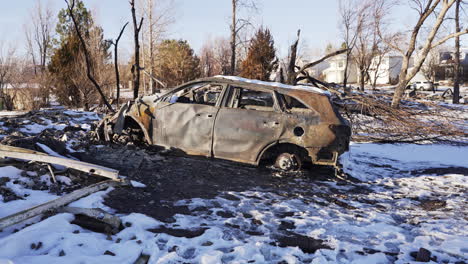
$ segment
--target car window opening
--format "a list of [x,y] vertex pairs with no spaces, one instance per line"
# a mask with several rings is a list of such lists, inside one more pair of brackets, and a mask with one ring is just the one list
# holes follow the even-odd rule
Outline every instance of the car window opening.
[[188,88],[180,91],[172,95],[170,102],[173,103],[199,104],[215,106],[220,96],[223,86],[215,84],[209,84],[204,86],[193,89]]
[[274,111],[274,103],[273,94],[270,92],[259,91],[238,87],[234,87],[231,91],[230,97],[230,101],[228,105],[233,108],[238,108],[243,109],[263,111]]
[[294,97],[280,93],[277,93],[278,98],[281,103],[283,109],[288,112],[302,112],[307,111],[305,112],[314,111],[311,109],[307,106]]

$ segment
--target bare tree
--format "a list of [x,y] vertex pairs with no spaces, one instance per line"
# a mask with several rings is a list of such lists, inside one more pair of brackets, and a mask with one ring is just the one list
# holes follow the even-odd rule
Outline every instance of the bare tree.
[[200,63],[202,75],[206,77],[217,75],[225,75],[230,74],[230,66],[231,50],[230,43],[229,39],[225,38],[215,38],[214,40],[210,39],[206,41],[199,52],[200,56]]
[[133,98],[135,99],[137,98],[139,94],[140,78],[140,53],[139,34],[141,30],[144,18],[142,16],[139,23],[137,23],[135,4],[135,0],[130,0],[131,9],[133,25],[134,27],[134,43],[135,47],[134,56],[134,63],[132,67],[133,83]]
[[[454,69],[454,84],[453,97],[453,101],[454,105],[459,103],[460,95],[460,37],[458,34],[455,38],[455,48]],[[456,33],[460,33],[461,30],[460,25],[460,10],[461,0],[456,0],[455,21],[455,27]]]
[[[380,66],[385,56],[382,52],[387,53],[387,49],[378,33],[378,28],[383,26],[377,24],[381,24],[386,13],[385,6],[385,0],[373,0],[369,1],[363,2],[360,11],[362,14],[362,26],[358,28],[355,48],[353,52],[353,58],[358,69],[358,74],[359,88],[363,91],[366,82],[371,78],[369,70],[370,70],[371,66]],[[377,59],[377,63],[373,62]]]
[[[424,63],[429,52],[434,48],[444,43],[450,39],[468,33],[468,29],[446,35],[439,38],[436,42],[436,37],[439,30],[446,18],[447,13],[457,0],[410,0],[414,4],[413,8],[418,12],[418,18],[415,26],[411,29],[411,33],[409,38],[408,47],[404,49],[390,43],[394,49],[400,51],[403,56],[402,68],[399,77],[399,82],[395,90],[392,102],[392,108],[398,108],[405,89],[409,83],[420,70]],[[420,37],[421,29],[425,26],[430,29],[428,35],[423,42],[419,51],[418,56],[414,58],[414,64],[413,68],[409,69],[410,64],[410,60],[413,56],[416,50],[418,37]],[[435,17],[434,22],[428,25],[427,24],[428,19],[433,13]]]
[[426,79],[432,82],[435,82],[435,77],[437,69],[439,65],[439,50],[437,49],[432,49],[429,53],[425,62],[422,66],[421,69],[422,74],[423,74]]
[[216,75],[218,71],[216,68],[216,62],[215,51],[213,45],[211,41],[207,41],[202,47],[200,53],[200,61],[201,75],[204,77],[208,77]]
[[11,95],[7,93],[7,89],[11,82],[14,70],[15,64],[14,58],[15,54],[15,49],[12,47],[5,48],[3,41],[0,45],[0,100],[2,100],[7,110],[12,110],[13,108]]
[[239,9],[243,8],[248,9],[254,11],[258,11],[257,0],[232,0],[232,15],[231,19],[232,19],[230,28],[231,34],[231,38],[230,45],[231,49],[230,72],[231,75],[235,75],[236,71],[237,48],[240,43],[238,38],[240,31],[247,27],[247,26],[251,25],[250,19],[239,18]]
[[[155,75],[155,68],[158,61],[157,47],[164,38],[168,31],[171,24],[175,23],[174,14],[174,0],[139,0],[137,3],[137,12],[139,12],[146,22],[142,27],[142,64],[145,69],[143,72],[150,77],[148,82],[149,92],[153,93],[157,92],[156,80],[151,77]],[[143,82],[146,86],[146,81]]]
[[[382,44],[378,46],[375,51],[375,55],[372,60],[371,65],[368,72],[371,83],[372,89],[375,90],[376,88],[378,79],[383,75],[384,75],[381,71],[384,62],[386,57],[390,58],[389,53],[390,55],[391,49],[391,48],[383,43],[380,43]],[[398,63],[395,63],[392,65],[389,64],[389,71],[393,70],[396,66],[397,68]]]
[[366,16],[366,10],[368,7],[368,3],[354,0],[339,0],[340,27],[343,39],[343,48],[346,48],[347,50],[345,54],[345,69],[343,75],[343,85],[345,92],[349,92],[349,88],[347,86],[349,74],[349,67],[352,56],[352,52],[357,42],[358,37],[364,25]]
[[111,44],[114,45],[114,65],[116,81],[116,99],[117,107],[119,106],[120,90],[120,78],[118,60],[118,44],[121,37],[125,29],[128,24],[128,21],[121,29],[121,30],[118,36],[115,41],[111,41]]
[[41,0],[38,0],[35,5],[33,9],[30,10],[31,23],[25,26],[25,30],[26,38],[28,45],[28,49],[34,65],[38,62],[40,66],[41,72],[45,71],[46,62],[49,57],[52,44],[53,34],[53,29],[55,24],[53,12],[48,6],[44,8]]
[[46,68],[46,65],[51,55],[55,23],[53,12],[48,5],[44,6],[41,0],[37,0],[35,6],[30,10],[28,23],[24,25],[24,29],[26,40],[28,54],[32,63],[32,68],[36,77],[35,81],[40,87],[41,92],[39,94],[43,104],[47,104],[48,102],[50,90],[50,82],[49,75]]
[[69,14],[71,18],[74,25],[75,30],[82,46],[86,64],[86,71],[88,79],[92,82],[95,88],[98,92],[100,95],[102,100],[107,107],[111,112],[114,112],[114,110],[108,101],[99,84],[98,84],[91,71],[91,66],[92,68],[91,62],[90,55],[88,51],[86,43],[81,33],[74,14],[75,0],[71,0],[71,2],[68,1],[70,0],[65,0]]

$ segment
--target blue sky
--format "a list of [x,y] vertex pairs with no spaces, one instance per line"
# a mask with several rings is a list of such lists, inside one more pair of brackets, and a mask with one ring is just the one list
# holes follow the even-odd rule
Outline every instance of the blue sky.
[[[258,0],[260,8],[259,12],[254,15],[255,22],[270,27],[281,56],[285,56],[290,43],[294,40],[297,29],[302,29],[302,38],[310,49],[323,48],[329,43],[339,44],[338,15],[338,0],[321,1],[317,0]],[[171,26],[169,37],[186,39],[197,52],[200,48],[208,37],[229,36],[229,21],[231,0],[174,0],[175,23]],[[28,15],[36,0],[26,0],[4,1],[0,10],[0,41],[6,39],[17,45],[19,50],[24,50],[24,40],[23,25],[28,22]],[[128,0],[84,0],[87,7],[97,10],[97,22],[103,26],[106,38],[115,38],[121,26],[127,21],[131,20]],[[121,44],[123,54],[130,53],[132,42],[132,28],[128,27]],[[51,5],[54,11],[64,8],[65,4],[63,0],[42,0],[42,2]],[[407,20],[407,16],[400,15],[401,23]]]

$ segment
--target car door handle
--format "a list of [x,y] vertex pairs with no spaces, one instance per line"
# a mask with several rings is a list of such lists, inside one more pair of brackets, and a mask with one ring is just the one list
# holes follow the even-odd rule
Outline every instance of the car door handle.
[[279,124],[279,122],[277,121],[272,122],[264,121],[263,120],[263,124],[266,126],[278,126]]
[[[194,116],[199,117],[203,115],[200,113],[198,113]],[[213,115],[211,114],[207,114],[208,119],[209,118],[213,117]]]

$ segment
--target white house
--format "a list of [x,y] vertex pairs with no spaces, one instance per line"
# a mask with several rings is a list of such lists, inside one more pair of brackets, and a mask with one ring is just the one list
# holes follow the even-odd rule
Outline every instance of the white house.
[[[341,54],[332,58],[328,61],[330,65],[328,68],[323,71],[325,77],[325,81],[329,83],[343,83],[344,78],[344,74],[346,62],[346,54]],[[349,60],[348,71],[348,83],[357,83],[357,67],[355,63]]]
[[[324,61],[312,67],[308,68],[305,70],[309,76],[317,79],[321,79],[321,76],[324,70],[328,68],[331,65],[326,61]],[[307,60],[299,59],[295,62],[298,67],[302,67],[311,62],[312,61]],[[301,80],[303,81],[299,81],[299,83],[305,83],[308,81],[306,80]],[[305,74],[299,73],[298,77],[303,77],[304,75]]]
[[374,83],[375,78],[376,80],[376,84],[385,84],[396,83],[398,80],[399,74],[401,70],[402,65],[403,57],[398,55],[386,54],[386,55],[375,57],[372,61],[369,71],[370,83]]

